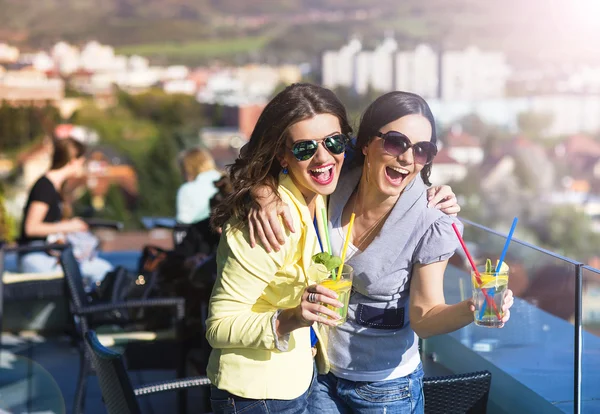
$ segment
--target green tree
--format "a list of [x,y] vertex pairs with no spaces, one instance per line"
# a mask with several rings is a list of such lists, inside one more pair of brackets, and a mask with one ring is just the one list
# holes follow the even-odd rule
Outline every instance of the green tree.
[[475,113],[471,113],[461,118],[458,122],[466,133],[477,137],[482,138],[486,137],[491,131],[492,127],[488,124],[483,121],[479,115]]
[[141,94],[131,95],[119,90],[118,97],[119,105],[129,110],[136,117],[150,120],[157,124],[167,128],[178,129],[182,127],[198,127],[203,125],[204,121],[204,106],[201,104],[192,96],[180,94],[168,94],[156,88]]
[[490,225],[491,223],[486,215],[485,200],[481,187],[480,176],[474,171],[470,171],[463,180],[459,182],[452,182],[448,183],[455,193],[461,207],[460,216],[483,225]]
[[517,124],[521,133],[530,138],[539,138],[543,136],[545,132],[552,124],[553,120],[553,116],[548,113],[524,112],[518,115]]
[[[136,118],[149,121],[161,128],[171,130],[180,148],[185,147],[192,143],[197,143],[198,132],[206,123],[207,106],[198,103],[194,97],[180,94],[168,94],[161,90],[156,89],[137,95],[131,95],[119,90],[118,97],[120,107],[128,111]],[[219,125],[219,119],[214,115],[212,125]]]
[[139,181],[139,213],[143,215],[155,215],[174,216],[177,190],[181,182],[181,175],[176,165],[177,153],[177,149],[172,131],[164,130],[159,138],[143,160],[137,166]]
[[33,143],[37,139],[44,135],[48,135],[52,133],[54,127],[61,119],[58,110],[50,105],[41,107],[33,106],[12,106],[3,101],[0,107],[0,151],[11,151]]
[[334,91],[346,108],[349,120],[355,129],[355,135],[357,132],[363,111],[381,94],[371,88],[370,87],[364,95],[359,94],[352,89],[347,87],[337,87]]
[[533,226],[537,233],[541,243],[551,249],[576,260],[586,261],[589,257],[597,254],[597,249],[600,244],[600,234],[594,232],[591,218],[579,209],[573,206],[568,205],[552,208],[550,212]]
[[102,144],[107,145],[124,154],[134,160],[138,158],[143,159],[147,153],[154,144],[159,135],[159,129],[155,123],[151,121],[137,117],[131,111],[124,107],[118,106],[104,110],[99,108],[91,102],[79,109],[72,115],[71,122],[76,124],[88,127],[94,130],[99,134]]
[[14,219],[10,216],[8,214],[5,207],[5,194],[4,187],[2,182],[0,182],[0,242],[4,241],[9,242],[14,240],[16,231],[15,227],[15,223]]
[[[98,132],[104,145],[111,146],[128,157],[132,162],[138,175],[139,195],[137,206],[133,212],[134,220],[144,215],[158,215],[173,216],[175,211],[176,193],[182,179],[176,163],[178,151],[189,142],[197,142],[198,129],[204,122],[204,106],[194,101],[192,97],[180,95],[169,95],[157,90],[134,96],[119,90],[118,95],[118,106],[103,111],[92,105],[83,106],[73,117],[73,122],[90,127]],[[122,210],[127,208],[114,193],[106,199],[107,212],[99,212],[100,215],[111,214],[110,218],[119,219],[116,215],[127,219]]]
[[119,221],[124,223],[125,227],[129,228],[133,226],[137,226],[137,222],[133,222],[134,218],[128,207],[121,186],[112,184],[105,195],[104,207],[99,215],[104,218]]

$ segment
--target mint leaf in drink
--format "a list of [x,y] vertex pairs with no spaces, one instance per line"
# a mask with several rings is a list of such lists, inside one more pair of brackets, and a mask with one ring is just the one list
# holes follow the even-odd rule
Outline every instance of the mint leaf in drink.
[[316,254],[312,257],[313,262],[319,264],[324,264],[328,271],[330,271],[338,267],[343,263],[340,257],[330,255],[328,252],[324,252]]
[[492,261],[489,259],[487,259],[486,262],[486,266],[485,271],[486,273],[490,273],[494,272],[494,269],[492,265]]
[[312,258],[313,262],[319,264],[325,264],[331,257],[331,255],[327,252],[323,252],[321,253],[315,254]]
[[327,266],[328,271],[334,270],[335,269],[342,265],[342,259],[336,256],[331,256],[331,258],[325,264],[326,268]]

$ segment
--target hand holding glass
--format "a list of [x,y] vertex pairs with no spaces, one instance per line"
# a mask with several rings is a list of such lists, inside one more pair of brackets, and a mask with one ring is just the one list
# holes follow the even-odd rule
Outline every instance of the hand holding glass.
[[[329,305],[326,307],[341,317],[336,322],[337,325],[341,325],[346,321],[347,317],[349,301],[351,293],[353,274],[353,268],[345,263],[342,268],[341,278],[337,278],[338,273],[336,268],[334,272],[328,272],[323,265],[315,265],[311,266],[311,270],[313,272],[313,278],[319,281],[318,284],[333,291],[338,295],[338,300],[344,305],[339,308]],[[326,315],[321,315],[329,319],[333,319]]]
[[478,282],[478,278],[474,271],[471,272],[472,286],[472,296],[475,308],[474,315],[474,321],[476,325],[493,328],[498,328],[503,326],[502,318],[504,315],[502,310],[508,286],[508,270],[502,270],[498,273],[494,272],[486,272],[486,267],[478,267],[481,278],[481,283]]

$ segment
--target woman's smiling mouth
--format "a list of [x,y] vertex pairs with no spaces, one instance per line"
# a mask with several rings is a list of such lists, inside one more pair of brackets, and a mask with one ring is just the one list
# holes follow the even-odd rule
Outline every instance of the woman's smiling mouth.
[[410,173],[408,170],[400,167],[395,167],[389,166],[385,168],[386,176],[388,180],[392,185],[397,186],[401,184],[404,180]]
[[312,168],[308,170],[311,178],[316,182],[321,185],[328,185],[333,181],[334,177],[334,164],[327,164],[329,165],[320,166],[316,168]]

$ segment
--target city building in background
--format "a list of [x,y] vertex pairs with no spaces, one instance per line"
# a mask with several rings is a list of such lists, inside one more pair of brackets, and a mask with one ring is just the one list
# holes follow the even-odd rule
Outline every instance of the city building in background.
[[402,90],[416,93],[426,98],[438,98],[442,100],[471,100],[504,97],[510,71],[503,52],[483,51],[471,46],[461,50],[446,50],[438,51],[425,44],[418,45],[414,50],[400,50],[393,36],[388,36],[372,51],[363,50],[360,42],[354,39],[337,51],[326,51],[322,58],[322,77],[324,86],[332,88],[340,86],[349,87],[359,94],[364,94],[368,91],[387,92],[394,90]]
[[56,104],[64,98],[64,81],[60,79],[50,78],[44,73],[30,68],[19,70],[10,70],[0,71],[0,100],[13,105],[37,105]]
[[13,63],[17,61],[19,57],[20,53],[19,49],[4,43],[0,43],[0,63]]
[[439,93],[439,81],[438,77],[439,65],[439,56],[429,45],[421,44],[416,47],[414,51],[401,51],[396,54],[396,58],[395,85],[397,90],[412,91],[424,97],[425,99],[436,98]]
[[351,88],[355,85],[356,60],[357,56],[362,49],[362,44],[358,39],[354,38],[348,44],[343,46],[337,51],[325,51],[322,60],[322,82],[324,87],[331,88],[335,88],[340,86],[344,87]]

